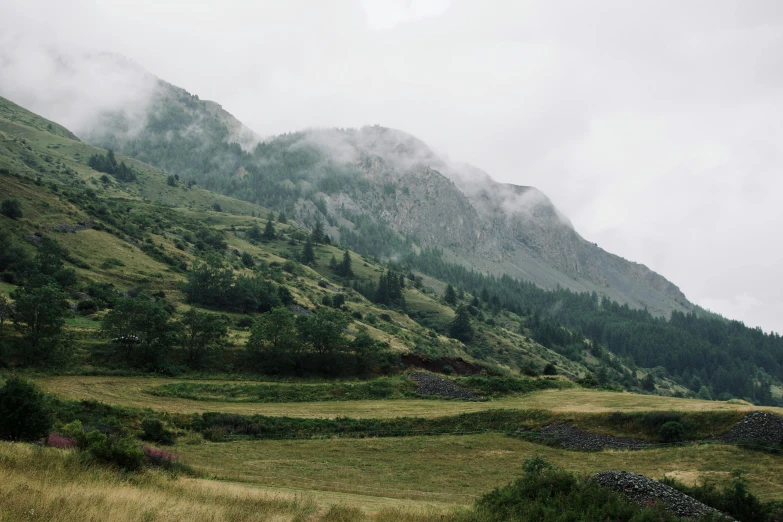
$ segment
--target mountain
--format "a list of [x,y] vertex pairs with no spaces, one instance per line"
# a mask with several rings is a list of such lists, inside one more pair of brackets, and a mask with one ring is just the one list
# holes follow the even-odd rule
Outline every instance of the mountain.
[[[480,210],[481,192],[462,189],[439,171],[451,172],[415,140],[384,128],[315,131],[278,136],[245,153],[239,144],[211,140],[209,132],[172,132],[173,122],[188,120],[226,136],[228,130],[203,109],[203,102],[179,89],[157,99],[167,110],[149,117],[150,124],[133,137],[114,135],[115,143],[167,165],[168,172],[133,158],[88,145],[64,127],[0,98],[0,240],[0,293],[12,297],[34,283],[35,263],[58,256],[62,267],[51,274],[71,297],[70,305],[81,317],[72,322],[74,364],[102,367],[118,363],[114,349],[94,340],[112,302],[144,291],[155,294],[175,322],[183,320],[184,305],[201,307],[206,313],[230,312],[233,347],[211,362],[210,371],[229,371],[243,361],[247,327],[259,314],[285,299],[298,314],[330,314],[332,308],[358,339],[362,358],[374,353],[370,346],[389,346],[371,357],[391,357],[384,371],[425,358],[453,368],[459,357],[493,371],[535,373],[547,368],[585,384],[727,399],[737,397],[765,404],[775,403],[772,386],[783,382],[783,338],[698,310],[687,313],[674,310],[668,319],[597,295],[561,287],[551,291],[507,274],[496,276],[468,268],[460,252],[479,257],[487,233],[502,227],[513,232],[515,220],[526,220],[574,239],[573,229],[535,189],[497,187],[489,202],[515,195],[511,209]],[[183,349],[154,350],[156,364],[184,364]],[[14,340],[10,364],[28,352],[21,340]],[[347,276],[340,264],[346,254],[354,260]],[[262,229],[279,229],[266,240]],[[299,225],[285,219],[295,214]],[[474,334],[463,334],[468,323]]]
[[51,49],[39,49],[38,62],[51,63],[52,76],[44,92],[32,89],[20,78],[26,70],[11,48],[0,52],[0,93],[10,93],[29,107],[70,126],[87,142],[123,153],[221,193],[284,211],[302,225],[311,227],[319,219],[328,223],[330,235],[366,254],[394,260],[425,248],[439,248],[445,258],[480,272],[523,279],[544,288],[567,288],[577,292],[591,292],[664,316],[674,312],[694,309],[677,286],[643,265],[615,256],[580,236],[568,220],[545,195],[533,187],[498,183],[478,168],[445,160],[420,140],[404,132],[378,126],[355,129],[315,129],[262,139],[216,102],[204,100],[158,78],[128,58],[104,53],[64,56]]
[[[495,182],[487,173],[468,165],[452,165],[441,159],[423,142],[403,132],[377,126],[348,131],[332,130],[310,131],[301,140],[319,147],[325,156],[344,165],[357,165],[365,180],[371,181],[373,189],[358,194],[318,191],[313,197],[325,199],[330,213],[344,217],[344,208],[354,214],[376,216],[398,233],[411,238],[415,247],[436,246],[448,250],[449,257],[485,273],[505,274],[532,282],[544,288],[564,287],[579,292],[594,292],[639,308],[646,308],[656,315],[666,315],[673,310],[689,310],[693,307],[678,288],[663,277],[642,265],[630,262],[609,253],[582,238],[567,219],[544,194],[534,188]],[[391,193],[389,183],[396,185]]]

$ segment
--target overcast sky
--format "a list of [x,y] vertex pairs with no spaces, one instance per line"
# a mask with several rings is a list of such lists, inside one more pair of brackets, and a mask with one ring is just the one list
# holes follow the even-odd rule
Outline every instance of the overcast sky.
[[56,42],[59,46],[121,53],[160,77],[206,99],[215,100],[258,133],[266,135],[316,126],[354,127],[376,123],[412,133],[452,160],[472,163],[500,181],[538,187],[552,199],[585,238],[614,253],[649,266],[677,284],[693,302],[767,330],[783,331],[783,248],[780,231],[783,214],[783,2],[754,0],[480,1],[419,0],[291,1],[114,0],[110,1],[0,0],[0,30]]

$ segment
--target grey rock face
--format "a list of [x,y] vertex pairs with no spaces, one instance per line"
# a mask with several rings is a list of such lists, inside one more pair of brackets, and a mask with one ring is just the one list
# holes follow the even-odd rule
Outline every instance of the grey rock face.
[[690,310],[692,306],[676,286],[643,265],[631,262],[609,253],[582,238],[567,219],[544,194],[532,187],[498,183],[478,169],[465,165],[453,165],[442,159],[418,139],[399,131],[378,127],[368,127],[355,131],[313,131],[311,140],[331,157],[358,167],[371,187],[358,193],[322,194],[332,215],[339,216],[342,209],[383,221],[400,234],[413,239],[421,247],[435,246],[444,249],[452,259],[481,271],[509,275],[548,288],[562,287],[584,292],[594,292],[639,308],[646,307],[653,314],[664,315],[674,310]]
[[[622,494],[628,497],[641,506],[646,506],[658,501],[665,505],[667,510],[680,517],[697,519],[706,514],[722,515],[720,512],[677,490],[645,476],[624,471],[610,470],[595,474],[591,479],[602,486]],[[724,515],[726,521],[735,520]]]

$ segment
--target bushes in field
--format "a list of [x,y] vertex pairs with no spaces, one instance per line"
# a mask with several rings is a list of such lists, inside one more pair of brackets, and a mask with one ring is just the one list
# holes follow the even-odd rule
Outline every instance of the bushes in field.
[[75,421],[66,425],[62,429],[62,434],[75,441],[77,449],[82,452],[90,458],[102,463],[114,465],[124,470],[133,471],[140,469],[144,463],[144,454],[136,440],[124,430],[118,433],[105,434],[96,429],[86,431],[80,421]]
[[151,418],[143,419],[141,426],[142,430],[141,439],[144,440],[161,444],[169,445],[174,443],[174,435],[164,427],[163,423],[158,419]]
[[[96,429],[85,430],[81,422],[77,420],[65,425],[62,429],[63,435],[56,434],[55,441],[61,444],[65,441],[72,441],[72,447],[76,447],[86,458],[102,463],[112,465],[127,471],[136,471],[142,468],[145,464],[170,468],[174,468],[180,462],[177,455],[169,451],[149,446],[141,446],[127,429],[106,434]],[[159,420],[147,419],[142,424],[144,435],[152,433],[154,439],[166,439],[170,442],[174,442],[171,434],[164,429]]]
[[660,505],[641,507],[617,493],[567,471],[557,468],[540,458],[532,458],[523,465],[524,473],[520,478],[506,486],[498,488],[484,495],[476,502],[473,512],[465,518],[472,521],[493,522],[558,522],[567,520],[574,522],[614,521],[655,522],[672,522],[681,520],[663,509]]
[[697,486],[687,486],[672,479],[664,478],[664,483],[743,522],[769,522],[783,519],[783,504],[779,502],[763,502],[751,492],[741,470],[734,470],[732,474],[732,481],[722,487],[717,486],[709,481]]
[[0,439],[15,441],[33,441],[38,440],[46,436],[52,424],[51,413],[45,402],[43,395],[34,385],[13,375],[0,390]]

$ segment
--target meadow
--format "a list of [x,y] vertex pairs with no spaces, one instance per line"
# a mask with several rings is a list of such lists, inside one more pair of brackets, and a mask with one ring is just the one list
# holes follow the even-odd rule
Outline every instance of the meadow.
[[783,415],[783,409],[775,407],[759,407],[748,404],[717,401],[706,401],[620,392],[598,391],[579,388],[541,391],[530,394],[508,396],[481,402],[422,399],[327,401],[286,403],[274,402],[267,403],[197,400],[174,397],[153,396],[149,391],[159,386],[175,385],[185,382],[203,382],[209,384],[257,384],[257,381],[223,380],[196,381],[170,378],[102,376],[43,376],[33,379],[43,390],[67,399],[100,401],[109,404],[177,413],[221,412],[238,414],[319,418],[351,417],[356,418],[436,417],[498,409],[531,409],[546,410],[558,413],[589,413],[667,411],[737,411],[742,412],[760,410]]

